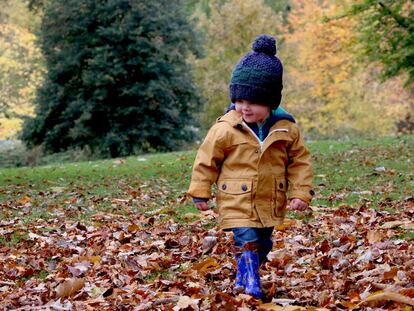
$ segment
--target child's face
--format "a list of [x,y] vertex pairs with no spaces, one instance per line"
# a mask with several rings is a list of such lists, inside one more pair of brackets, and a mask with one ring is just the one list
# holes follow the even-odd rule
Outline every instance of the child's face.
[[240,114],[245,122],[250,123],[255,123],[253,122],[261,123],[269,116],[270,112],[270,107],[262,104],[251,102],[247,100],[236,100],[235,103],[235,107],[236,111]]

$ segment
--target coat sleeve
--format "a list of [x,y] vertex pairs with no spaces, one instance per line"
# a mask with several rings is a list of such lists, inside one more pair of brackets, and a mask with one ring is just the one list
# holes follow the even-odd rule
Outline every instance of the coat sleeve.
[[288,150],[289,161],[287,169],[287,177],[289,184],[289,199],[298,198],[309,204],[315,192],[312,189],[312,185],[313,173],[311,163],[311,157],[309,151],[305,145],[302,135],[299,129],[297,128],[297,134]]
[[220,129],[217,123],[209,131],[198,151],[196,157],[193,167],[191,182],[187,193],[194,198],[211,198],[211,185],[215,183],[220,172],[221,164],[224,158],[224,153],[222,145],[222,141],[223,139],[220,134]]

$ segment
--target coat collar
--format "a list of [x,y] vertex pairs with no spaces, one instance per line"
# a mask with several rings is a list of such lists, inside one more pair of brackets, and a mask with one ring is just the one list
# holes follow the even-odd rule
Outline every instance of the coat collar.
[[[281,119],[272,126],[269,131],[269,136],[265,140],[261,142],[258,138],[254,138],[255,134],[251,133],[250,135],[252,139],[258,143],[261,147],[263,153],[274,141],[281,140],[292,141],[291,130],[292,130],[291,125],[293,122],[287,119]],[[217,119],[217,122],[226,122],[231,125],[231,126],[242,130],[243,129],[247,131],[246,126],[242,119],[235,110],[233,110],[228,112],[224,115]],[[277,135],[271,135],[277,132]]]
[[231,126],[239,128],[241,126],[243,126],[243,122],[242,117],[238,115],[238,114],[235,110],[231,110],[225,114],[217,119],[217,122],[226,122],[230,124]]
[[[230,110],[225,114],[217,119],[217,122],[226,122],[230,124],[231,126],[239,128],[244,125],[242,124],[244,123],[241,116],[234,110]],[[273,129],[277,122],[284,120],[288,121],[288,123],[295,123],[295,120],[289,114],[289,117],[285,117],[284,115],[279,118],[277,118],[276,123],[272,125],[271,129]]]

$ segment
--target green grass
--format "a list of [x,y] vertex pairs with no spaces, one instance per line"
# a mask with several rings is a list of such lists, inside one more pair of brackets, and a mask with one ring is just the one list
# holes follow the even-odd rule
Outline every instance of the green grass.
[[[52,219],[63,215],[70,219],[86,221],[95,213],[102,212],[123,215],[140,212],[149,214],[153,211],[170,216],[181,222],[185,214],[197,212],[190,201],[182,199],[187,189],[191,174],[191,168],[196,152],[192,151],[135,156],[123,159],[69,163],[56,163],[38,167],[6,168],[0,169],[0,199],[1,209],[0,220],[6,220],[18,217],[25,222],[31,222],[37,219]],[[393,211],[394,202],[403,200],[414,194],[414,136],[403,136],[368,140],[356,139],[345,141],[317,141],[308,143],[313,157],[313,164],[315,175],[314,183],[317,194],[312,204],[327,207],[342,205],[363,205]]]
[[0,237],[0,245],[4,245],[7,247],[12,247],[17,244],[18,244],[27,240],[28,236],[29,235],[25,232],[19,231],[13,231],[15,232],[11,232],[11,234],[5,234]]
[[74,219],[87,219],[96,212],[103,211],[118,214],[127,214],[134,210],[149,211],[163,207],[159,212],[176,215],[179,206],[186,212],[196,212],[195,208],[187,202],[179,203],[180,199],[184,196],[191,172],[192,163],[196,152],[179,152],[138,156],[121,159],[48,165],[39,167],[11,168],[0,169],[0,200],[6,207],[0,218],[7,219],[18,216],[22,219],[29,222],[39,218],[48,219],[54,218],[58,212],[63,212],[67,216]]
[[317,142],[310,144],[313,157],[315,176],[314,183],[318,191],[316,203],[321,205],[332,206],[343,204],[352,204],[368,202],[374,208],[380,207],[385,208],[394,200],[399,200],[414,194],[414,140],[413,136],[405,136],[401,137],[387,138],[373,140],[355,140],[343,142],[327,141]]

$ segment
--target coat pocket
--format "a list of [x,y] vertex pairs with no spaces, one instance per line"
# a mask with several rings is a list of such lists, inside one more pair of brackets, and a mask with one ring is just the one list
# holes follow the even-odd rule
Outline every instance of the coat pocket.
[[275,187],[274,191],[273,208],[273,216],[276,217],[284,217],[286,213],[287,197],[288,183],[285,177],[286,176],[275,177]]
[[217,203],[219,210],[220,216],[224,219],[249,219],[252,215],[252,180],[248,179],[222,179],[217,184]]

